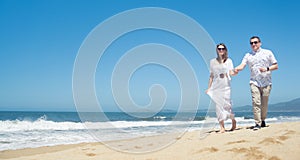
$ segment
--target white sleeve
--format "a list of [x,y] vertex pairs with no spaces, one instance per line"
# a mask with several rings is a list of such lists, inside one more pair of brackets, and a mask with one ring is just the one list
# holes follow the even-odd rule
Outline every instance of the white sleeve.
[[247,53],[243,58],[241,63],[243,64],[247,64],[248,63],[248,59],[249,53]]
[[232,60],[228,58],[228,70],[232,70],[234,68]]
[[271,50],[270,52],[269,61],[271,65],[275,63],[277,63],[277,61],[273,53],[272,52]]

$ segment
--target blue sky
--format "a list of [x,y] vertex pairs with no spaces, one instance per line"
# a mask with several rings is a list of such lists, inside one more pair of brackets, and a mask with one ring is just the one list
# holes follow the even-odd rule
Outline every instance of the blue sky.
[[[171,9],[182,13],[194,19],[205,29],[216,43],[224,42],[229,49],[229,55],[235,66],[240,63],[245,53],[250,50],[249,38],[254,35],[260,36],[262,40],[262,47],[272,50],[279,64],[279,70],[273,72],[273,86],[269,103],[275,103],[292,100],[299,97],[300,86],[298,82],[300,77],[298,73],[298,61],[300,57],[298,53],[297,42],[299,41],[300,31],[299,13],[300,1],[274,1],[270,0],[260,1],[236,1],[232,0],[224,1],[208,0],[180,1],[174,0],[144,1],[136,0],[130,1],[92,1],[74,0],[70,1],[52,0],[29,0],[25,1],[9,0],[0,0],[0,110],[49,110],[53,111],[70,110],[75,110],[72,91],[72,76],[75,58],[81,45],[88,34],[99,24],[110,17],[130,9],[145,7],[159,7]],[[109,76],[115,63],[126,50],[144,42],[169,43],[170,46],[181,46],[183,56],[189,61],[196,72],[199,84],[200,93],[200,107],[209,105],[209,97],[204,94],[207,84],[209,72],[199,54],[194,54],[190,47],[184,47],[184,42],[177,40],[176,36],[158,31],[146,30],[144,32],[138,31],[120,38],[121,39],[114,43],[115,48],[119,48],[119,54],[112,54],[113,49],[108,50],[99,63],[97,68],[95,84],[99,101],[104,106],[105,110],[114,110],[114,104],[109,86]],[[134,74],[130,83],[130,91],[134,100],[141,105],[149,104],[148,90],[152,83],[161,83],[169,94],[166,103],[167,108],[173,108],[179,101],[179,88],[175,76],[165,68],[153,65],[149,65],[140,69]],[[250,74],[248,68],[232,79],[232,98],[234,106],[251,105],[251,97],[248,84]]]

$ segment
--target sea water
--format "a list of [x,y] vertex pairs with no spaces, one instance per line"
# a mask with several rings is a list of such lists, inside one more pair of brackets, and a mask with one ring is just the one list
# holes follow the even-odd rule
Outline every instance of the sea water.
[[[218,127],[218,123],[215,117],[209,117],[206,112],[190,113],[183,114],[182,117],[176,118],[177,112],[160,112],[148,118],[140,118],[121,112],[108,112],[103,114],[107,117],[103,120],[99,120],[97,117],[101,114],[93,113],[86,113],[90,116],[90,121],[82,121],[79,114],[76,112],[22,112],[2,111],[0,114],[0,151],[4,150],[39,147],[44,146],[49,146],[65,144],[75,144],[85,142],[95,142],[100,141],[91,133],[97,133],[101,134],[101,141],[119,140],[128,138],[128,134],[132,136],[130,138],[145,136],[149,136],[169,133],[173,133],[177,131],[200,131],[204,128],[211,129]],[[300,121],[300,112],[269,112],[266,120],[267,124],[274,123]],[[253,116],[253,112],[237,112],[235,115],[238,126],[250,126],[254,124]],[[225,122],[225,127],[230,127],[231,121],[229,120]],[[115,131],[117,127],[122,132]]]

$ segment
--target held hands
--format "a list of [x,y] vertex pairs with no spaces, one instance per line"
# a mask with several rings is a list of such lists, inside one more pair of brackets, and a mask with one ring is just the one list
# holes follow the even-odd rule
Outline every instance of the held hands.
[[246,64],[245,63],[241,63],[240,65],[234,68],[234,71],[237,75],[238,72],[243,70],[245,68]]
[[231,70],[233,71],[234,75],[238,74],[239,70],[235,69]]
[[238,70],[236,68],[231,70],[229,71],[231,72],[229,72],[231,76],[237,75],[238,74]]
[[243,69],[243,67],[239,66],[236,67],[232,70],[234,74],[235,75],[239,73],[239,71],[242,71]]
[[236,67],[235,69],[234,67],[234,72],[237,73],[242,70],[240,67]]

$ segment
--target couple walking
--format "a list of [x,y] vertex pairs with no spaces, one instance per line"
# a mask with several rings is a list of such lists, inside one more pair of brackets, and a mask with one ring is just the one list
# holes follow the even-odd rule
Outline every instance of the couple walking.
[[220,126],[220,133],[225,133],[224,121],[228,119],[232,119],[232,126],[231,130],[234,130],[236,127],[236,121],[232,109],[231,96],[230,77],[238,74],[238,72],[244,69],[246,65],[248,65],[251,73],[250,82],[250,86],[252,98],[252,102],[255,125],[253,129],[256,130],[266,126],[265,120],[267,116],[268,100],[272,85],[271,78],[271,71],[278,69],[277,61],[271,51],[266,49],[261,49],[261,41],[259,37],[255,36],[250,38],[250,43],[252,51],[246,54],[243,59],[240,65],[234,68],[232,61],[228,56],[228,51],[225,44],[222,43],[217,45],[216,52],[217,50],[217,58],[210,60],[210,75],[209,79],[208,88],[206,92],[216,104],[216,113]]

